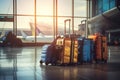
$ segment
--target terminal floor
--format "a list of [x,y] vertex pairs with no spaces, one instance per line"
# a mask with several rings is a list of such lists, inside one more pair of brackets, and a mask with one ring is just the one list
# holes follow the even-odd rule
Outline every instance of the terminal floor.
[[86,64],[74,66],[55,66],[47,65],[49,66],[44,65],[40,65],[39,63],[41,52],[41,47],[29,47],[15,48],[3,47],[5,48],[0,47],[0,80],[120,80],[120,47],[116,46],[110,46],[108,49],[108,54],[109,52],[108,59],[108,63],[104,64],[103,63],[95,64],[96,63],[90,64]]

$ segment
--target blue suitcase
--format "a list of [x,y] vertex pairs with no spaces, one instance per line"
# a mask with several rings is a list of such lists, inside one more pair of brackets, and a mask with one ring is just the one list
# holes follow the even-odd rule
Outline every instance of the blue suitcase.
[[78,64],[89,63],[91,63],[93,61],[93,57],[94,53],[93,48],[94,44],[92,40],[91,39],[81,38],[83,37],[79,38],[78,39]]
[[90,63],[93,61],[93,41],[90,39],[84,39],[83,44],[83,62]]
[[79,38],[78,39],[78,64],[82,64],[83,62],[83,45],[84,41],[83,43],[84,39],[85,38],[81,37]]
[[50,45],[44,45],[43,47],[42,45],[41,55],[40,64],[45,63],[46,65],[46,60],[48,52],[48,49]]

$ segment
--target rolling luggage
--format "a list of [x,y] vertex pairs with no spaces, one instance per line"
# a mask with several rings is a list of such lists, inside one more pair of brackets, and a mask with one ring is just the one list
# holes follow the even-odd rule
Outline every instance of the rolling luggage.
[[93,45],[94,45],[92,40],[90,39],[82,38],[78,38],[78,64],[88,63],[92,63],[93,59],[94,52],[93,51]]
[[83,62],[88,63],[92,63],[93,59],[93,41],[90,39],[84,39],[83,46]]
[[66,35],[66,22],[65,20],[65,28],[64,37],[62,38],[58,38],[56,41],[56,48],[57,46],[56,51],[57,51],[59,52],[55,52],[59,55],[58,61],[57,59],[57,64],[77,64],[78,50],[77,46],[78,48],[78,42],[76,37],[75,39],[75,36],[70,34],[70,20],[68,20],[67,21],[69,21],[69,35]]
[[51,44],[47,44],[42,47],[41,56],[40,64],[45,63],[47,66],[50,62],[50,64],[55,64],[56,61],[58,57],[57,54],[54,53],[57,53],[58,50],[56,50],[55,46],[57,38],[59,38],[58,36]]
[[72,54],[71,59],[71,63],[76,64],[78,63],[78,42],[77,38],[74,37],[72,40],[72,44],[71,42],[72,46],[72,51],[71,56]]
[[45,45],[42,47],[41,56],[40,64],[45,63],[47,66],[49,64],[56,65],[57,61],[59,57],[59,53],[61,52],[61,49],[57,49],[56,50],[55,45]]
[[95,50],[95,54],[94,58],[96,62],[96,63],[101,62],[105,62],[106,64],[108,57],[108,53],[107,42],[107,38],[106,37],[99,34],[97,34],[95,35],[89,36],[90,39],[94,39],[93,40],[95,44],[94,48]]
[[83,44],[84,38],[80,37],[79,39],[78,37],[78,64],[82,64],[83,62]]
[[59,38],[56,43],[56,47],[58,52],[57,55],[58,53],[59,57],[57,61],[57,64],[72,64],[77,63],[78,49],[77,51],[78,44],[77,43],[77,39],[73,39],[66,37],[62,38]]
[[95,59],[97,63],[100,62],[105,62],[106,64],[108,57],[107,44],[107,40],[105,36],[97,36],[95,44],[95,51],[96,49],[95,54]]
[[51,45],[44,45],[42,48],[41,52],[41,56],[40,63],[41,64],[45,63],[47,66],[48,62],[46,60],[48,52],[48,47]]
[[63,48],[63,52],[61,54],[61,64],[69,64],[70,63],[70,59],[71,49],[71,39],[69,38],[64,38],[64,40],[63,45],[64,43]]

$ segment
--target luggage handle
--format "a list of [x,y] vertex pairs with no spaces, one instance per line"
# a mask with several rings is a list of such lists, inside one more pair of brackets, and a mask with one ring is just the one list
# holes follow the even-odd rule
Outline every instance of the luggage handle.
[[69,38],[70,36],[70,29],[71,19],[68,19],[64,20],[64,34],[65,36],[67,31],[66,28],[66,23],[69,22]]

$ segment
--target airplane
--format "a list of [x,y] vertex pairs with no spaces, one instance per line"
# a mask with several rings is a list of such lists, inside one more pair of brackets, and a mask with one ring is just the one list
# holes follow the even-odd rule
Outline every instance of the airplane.
[[[39,26],[38,24],[36,27],[36,36],[37,34],[36,38],[37,42],[52,42],[54,40],[54,36],[52,35],[46,35],[44,31],[44,33],[38,28]],[[20,31],[22,36],[18,36],[16,37],[23,39],[21,40],[33,42],[35,41],[35,29],[33,23],[30,22],[29,24],[30,24],[31,31],[32,35],[30,36],[26,34],[23,30]],[[45,28],[43,29],[50,30],[50,28],[49,28]],[[50,32],[50,34],[51,34],[51,33]]]

